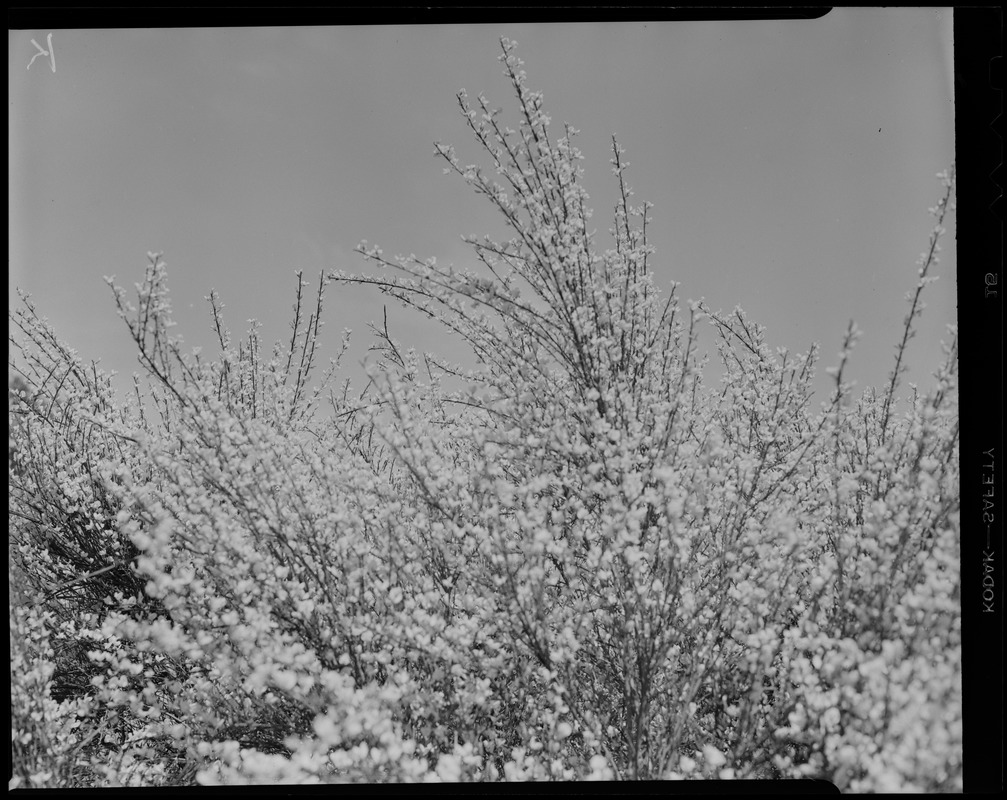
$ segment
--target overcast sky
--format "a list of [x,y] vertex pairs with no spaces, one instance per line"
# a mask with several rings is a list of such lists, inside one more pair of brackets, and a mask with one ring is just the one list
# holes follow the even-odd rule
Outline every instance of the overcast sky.
[[[617,134],[631,164],[627,177],[639,201],[650,200],[657,281],[680,281],[680,295],[729,311],[739,302],[754,320],[768,326],[769,343],[803,353],[814,340],[822,343],[821,387],[851,317],[865,333],[848,374],[862,386],[882,384],[891,368],[919,253],[926,247],[941,186],[934,176],[954,161],[952,18],[950,9],[839,9],[813,21],[512,24],[297,28],[9,31],[9,302],[16,303],[15,284],[30,292],[64,339],[84,356],[127,375],[137,368],[131,344],[101,276],[113,273],[128,288],[142,277],[147,251],[164,251],[179,332],[190,346],[212,344],[205,296],[216,287],[235,337],[256,317],[268,342],[289,334],[295,269],[314,280],[323,269],[371,270],[352,250],[364,238],[390,254],[414,254],[463,267],[475,264],[459,235],[503,232],[491,208],[433,156],[434,141],[454,144],[464,164],[480,155],[457,110],[456,91],[483,92],[516,128],[515,102],[497,59],[501,35],[517,41],[531,88],[542,91],[557,132],[564,121],[577,127],[596,228],[608,229],[615,197],[609,162],[611,133]],[[939,341],[957,314],[952,212],[936,285],[930,287],[920,333],[910,346],[911,379],[926,387],[940,357]],[[381,317],[382,298],[373,290],[333,286],[327,295],[326,355],[334,355],[343,327],[353,328],[356,345],[346,366],[354,377],[371,341],[366,324]],[[405,343],[457,360],[458,345],[409,311],[389,307],[391,333]],[[46,56],[28,64],[51,32],[56,72]]]

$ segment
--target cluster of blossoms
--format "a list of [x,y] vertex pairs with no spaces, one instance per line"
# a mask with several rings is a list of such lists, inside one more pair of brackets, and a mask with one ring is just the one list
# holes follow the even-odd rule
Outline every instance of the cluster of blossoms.
[[[411,257],[387,261],[377,247],[360,249],[384,274],[322,276],[310,313],[299,275],[291,339],[264,355],[255,325],[235,347],[215,293],[208,298],[221,350],[209,360],[174,337],[164,263],[153,253],[135,304],[109,279],[149,380],[123,404],[106,376],[61,343],[28,300],[12,317],[21,387],[12,403],[9,461],[12,609],[12,686],[18,779],[29,785],[821,777],[849,790],[961,789],[961,725],[956,338],[952,338],[932,391],[901,402],[895,393],[941,229],[931,239],[887,391],[852,398],[844,373],[858,334],[852,323],[843,342],[832,398],[817,411],[810,406],[817,352],[774,351],[740,308],[728,316],[661,292],[653,281],[646,205],[631,207],[622,149],[612,141],[618,196],[609,250],[597,250],[571,127],[553,142],[540,94],[529,91],[512,43],[504,39],[502,60],[522,111],[518,130],[503,127],[485,99],[458,98],[470,129],[493,163],[495,179],[438,145],[444,163],[497,206],[515,236],[507,242],[470,238],[481,271],[463,272]],[[334,381],[338,359],[312,388],[325,287],[331,282],[369,285],[434,318],[470,345],[478,366],[468,370],[401,348],[385,327],[376,331],[381,358],[362,394]],[[702,323],[717,333],[724,378],[710,388],[696,350]],[[943,221],[954,182],[950,173],[935,214]]]

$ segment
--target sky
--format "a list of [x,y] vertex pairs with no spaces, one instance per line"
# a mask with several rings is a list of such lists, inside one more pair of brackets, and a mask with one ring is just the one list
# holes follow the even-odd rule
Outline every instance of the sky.
[[[888,379],[921,252],[936,221],[926,212],[942,194],[936,175],[954,162],[952,10],[839,8],[818,20],[171,29],[9,30],[9,306],[17,305],[16,285],[28,292],[62,338],[88,360],[127,376],[140,368],[103,275],[130,289],[143,275],[149,251],[164,252],[177,326],[187,345],[213,346],[206,295],[216,288],[235,339],[257,318],[266,342],[289,337],[297,269],[311,282],[323,271],[374,272],[353,249],[364,239],[388,255],[412,253],[465,268],[477,263],[460,235],[505,234],[492,208],[434,156],[434,141],[454,145],[463,164],[478,162],[480,153],[458,110],[456,91],[483,92],[516,128],[516,103],[499,61],[501,35],[517,41],[531,88],[542,91],[558,137],[565,121],[577,128],[596,229],[605,234],[617,194],[609,162],[612,133],[625,150],[636,202],[650,201],[657,284],[680,283],[679,295],[728,312],[739,304],[766,329],[769,344],[799,353],[820,342],[819,399],[823,399],[850,318],[864,331],[847,373],[861,389]],[[459,342],[368,287],[328,286],[322,355],[335,356],[343,328],[353,329],[353,344],[341,374],[358,382],[372,337],[368,329],[387,303],[390,333],[401,342],[454,361],[465,361]],[[947,325],[957,321],[953,211],[918,335],[909,345],[910,380],[929,387]],[[715,335],[708,329],[700,344],[715,360]],[[51,34],[52,55],[32,59]]]

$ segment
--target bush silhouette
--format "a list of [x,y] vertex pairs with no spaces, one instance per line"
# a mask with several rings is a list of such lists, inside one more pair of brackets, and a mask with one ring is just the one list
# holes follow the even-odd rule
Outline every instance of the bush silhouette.
[[[10,491],[11,579],[26,601],[11,605],[14,772],[28,786],[339,781],[822,777],[850,790],[961,789],[961,713],[958,536],[957,339],[953,336],[929,394],[896,395],[955,179],[949,171],[888,386],[853,399],[845,376],[858,331],[847,328],[830,398],[818,411],[810,406],[818,352],[773,351],[742,309],[722,314],[655,285],[647,204],[632,206],[622,149],[612,140],[617,193],[611,248],[600,251],[591,232],[574,129],[553,140],[541,95],[528,89],[512,41],[502,40],[502,63],[520,106],[517,130],[506,129],[486,99],[457,96],[463,114],[491,169],[465,165],[449,146],[436,146],[447,167],[497,207],[513,233],[510,240],[471,239],[480,271],[459,271],[413,257],[386,259],[378,247],[360,246],[377,274],[321,276],[310,312],[299,274],[291,340],[264,352],[255,327],[235,346],[214,292],[209,299],[220,350],[213,358],[183,350],[172,324],[165,263],[153,253],[135,304],[109,279],[148,379],[128,402],[117,401],[109,377],[82,364],[29,303],[14,313],[16,362],[32,401],[12,403]],[[372,288],[435,319],[469,345],[478,365],[468,371],[401,347],[385,326],[375,331],[381,358],[362,394],[334,384],[338,358],[312,388],[325,290],[331,281]],[[700,325],[717,332],[724,380],[707,387],[696,351]]]

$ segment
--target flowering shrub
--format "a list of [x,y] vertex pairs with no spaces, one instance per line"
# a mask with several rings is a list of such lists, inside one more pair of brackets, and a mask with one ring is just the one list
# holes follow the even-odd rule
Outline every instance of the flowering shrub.
[[[773,351],[741,309],[723,315],[654,285],[648,206],[631,207],[622,149],[612,141],[618,196],[609,250],[597,250],[572,127],[553,141],[540,94],[529,90],[511,42],[504,39],[502,60],[523,115],[517,131],[503,126],[485,98],[458,97],[470,130],[493,163],[492,176],[438,144],[445,165],[498,207],[514,235],[508,242],[470,239],[482,271],[463,272],[362,244],[360,252],[384,274],[322,276],[310,313],[299,275],[291,340],[264,354],[255,325],[235,347],[215,293],[208,298],[221,352],[209,359],[173,335],[165,266],[153,253],[135,304],[109,279],[148,378],[124,404],[107,377],[60,342],[29,301],[11,315],[21,388],[11,404],[9,458],[13,727],[17,779],[33,786],[275,782],[823,777],[848,790],[961,790],[961,731],[956,340],[953,334],[931,392],[901,400],[896,393],[954,183],[949,172],[888,387],[853,398],[844,376],[858,331],[847,329],[830,399],[818,412],[810,406],[817,352]],[[401,348],[385,326],[375,331],[381,358],[362,394],[335,382],[338,358],[312,388],[325,288],[331,281],[372,287],[431,316],[469,344],[479,364],[469,371]],[[706,386],[695,347],[703,324],[715,330],[724,374],[719,386]]]

